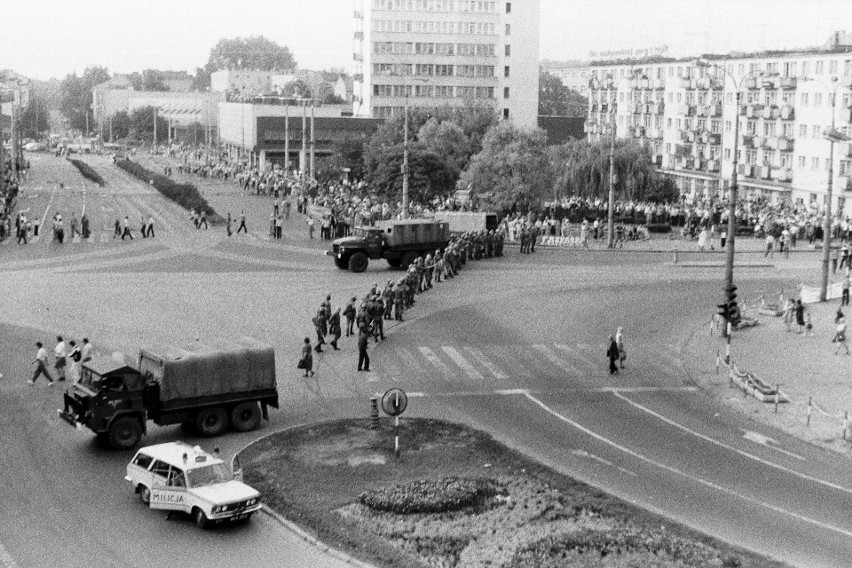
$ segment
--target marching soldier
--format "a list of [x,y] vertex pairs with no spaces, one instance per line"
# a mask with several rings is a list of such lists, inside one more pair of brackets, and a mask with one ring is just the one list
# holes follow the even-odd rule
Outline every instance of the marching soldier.
[[330,343],[334,350],[340,350],[337,345],[338,340],[341,336],[340,308],[337,308],[334,313],[330,316],[329,321],[329,332],[333,335],[333,339]]
[[368,306],[367,302],[362,302],[358,311],[356,318],[356,323],[359,333],[368,333],[369,325],[370,322],[368,314]]
[[348,302],[342,314],[346,317],[347,325],[346,337],[349,337],[350,335],[354,335],[353,327],[355,322],[356,312],[355,304],[358,300],[354,297]]
[[316,352],[322,352],[322,345],[326,343],[324,338],[327,333],[327,318],[325,310],[325,305],[323,304],[318,311],[313,320],[318,339],[317,345],[314,348]]
[[384,308],[379,296],[375,295],[373,298],[373,304],[370,313],[373,329],[373,335],[377,342],[385,339],[383,330]]
[[383,315],[384,319],[392,319],[393,297],[394,292],[393,287],[393,282],[389,280],[385,288],[382,293],[383,309]]
[[399,281],[393,292],[394,317],[396,321],[403,321],[403,317],[405,298],[407,294],[407,287],[404,279]]

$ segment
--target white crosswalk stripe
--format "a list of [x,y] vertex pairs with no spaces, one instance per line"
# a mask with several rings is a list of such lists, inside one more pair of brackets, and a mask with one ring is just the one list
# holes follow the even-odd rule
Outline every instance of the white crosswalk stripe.
[[461,368],[470,379],[475,380],[484,380],[484,376],[454,348],[449,346],[442,346],[442,349],[447,356]]
[[428,347],[419,347],[418,351],[439,371],[446,376],[451,374],[450,368],[441,360],[439,356]]
[[[575,360],[579,360],[581,363],[594,368],[600,367],[600,363],[596,361],[590,356],[582,352],[582,348],[578,345],[576,349],[570,346],[562,344],[554,344],[555,348],[569,357],[573,357]],[[591,346],[587,346],[590,348],[591,351]]]
[[543,356],[550,362],[557,367],[567,373],[577,375],[581,374],[577,368],[557,356],[548,346],[540,344],[532,345],[535,350]]
[[509,378],[507,374],[505,373],[491,361],[480,351],[476,348],[467,346],[462,349],[488,371],[492,376],[498,379],[504,380]]

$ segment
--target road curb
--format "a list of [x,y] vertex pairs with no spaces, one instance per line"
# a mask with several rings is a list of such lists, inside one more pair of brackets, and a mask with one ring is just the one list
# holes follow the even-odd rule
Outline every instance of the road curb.
[[[665,266],[688,268],[721,268],[726,266],[726,263],[722,262],[716,262],[709,261],[705,262],[689,262],[665,263]],[[736,263],[737,268],[774,268],[777,266],[773,263],[761,263],[755,262],[753,263],[743,262]]]

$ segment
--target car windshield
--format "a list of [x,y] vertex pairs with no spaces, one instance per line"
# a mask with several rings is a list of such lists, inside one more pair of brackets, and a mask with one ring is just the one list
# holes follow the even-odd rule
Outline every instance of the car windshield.
[[101,376],[87,368],[83,367],[81,373],[79,384],[88,388],[92,390],[97,391],[99,387]]
[[371,234],[374,235],[380,234],[381,231],[376,229],[370,229],[361,227],[357,227],[354,231],[354,235],[365,238],[370,236]]
[[197,487],[226,482],[235,478],[229,468],[224,463],[220,463],[192,469],[187,471],[188,483],[189,487]]

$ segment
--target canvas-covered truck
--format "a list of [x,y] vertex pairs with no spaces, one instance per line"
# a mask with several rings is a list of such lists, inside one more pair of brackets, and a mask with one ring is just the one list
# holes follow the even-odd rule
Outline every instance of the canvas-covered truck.
[[434,214],[434,220],[448,223],[450,232],[455,234],[462,233],[498,230],[498,218],[497,213],[457,211],[436,211]]
[[333,249],[325,253],[332,256],[337,267],[344,270],[348,269],[354,272],[363,272],[367,267],[370,259],[385,259],[392,268],[407,267],[419,256],[432,253],[439,249],[443,250],[449,244],[450,232],[448,223],[427,219],[409,219],[407,220],[393,220],[377,222],[375,226],[356,227],[352,236],[338,239],[333,242]]
[[141,349],[137,362],[131,363],[110,357],[95,358],[83,364],[79,381],[67,389],[64,395],[64,408],[59,410],[60,417],[76,428],[87,427],[115,449],[129,449],[138,446],[150,420],[159,425],[185,424],[204,436],[220,436],[229,426],[238,431],[250,431],[259,427],[261,418],[268,419],[268,406],[279,408],[273,348],[245,338],[224,346],[187,350],[168,348],[155,350]]

